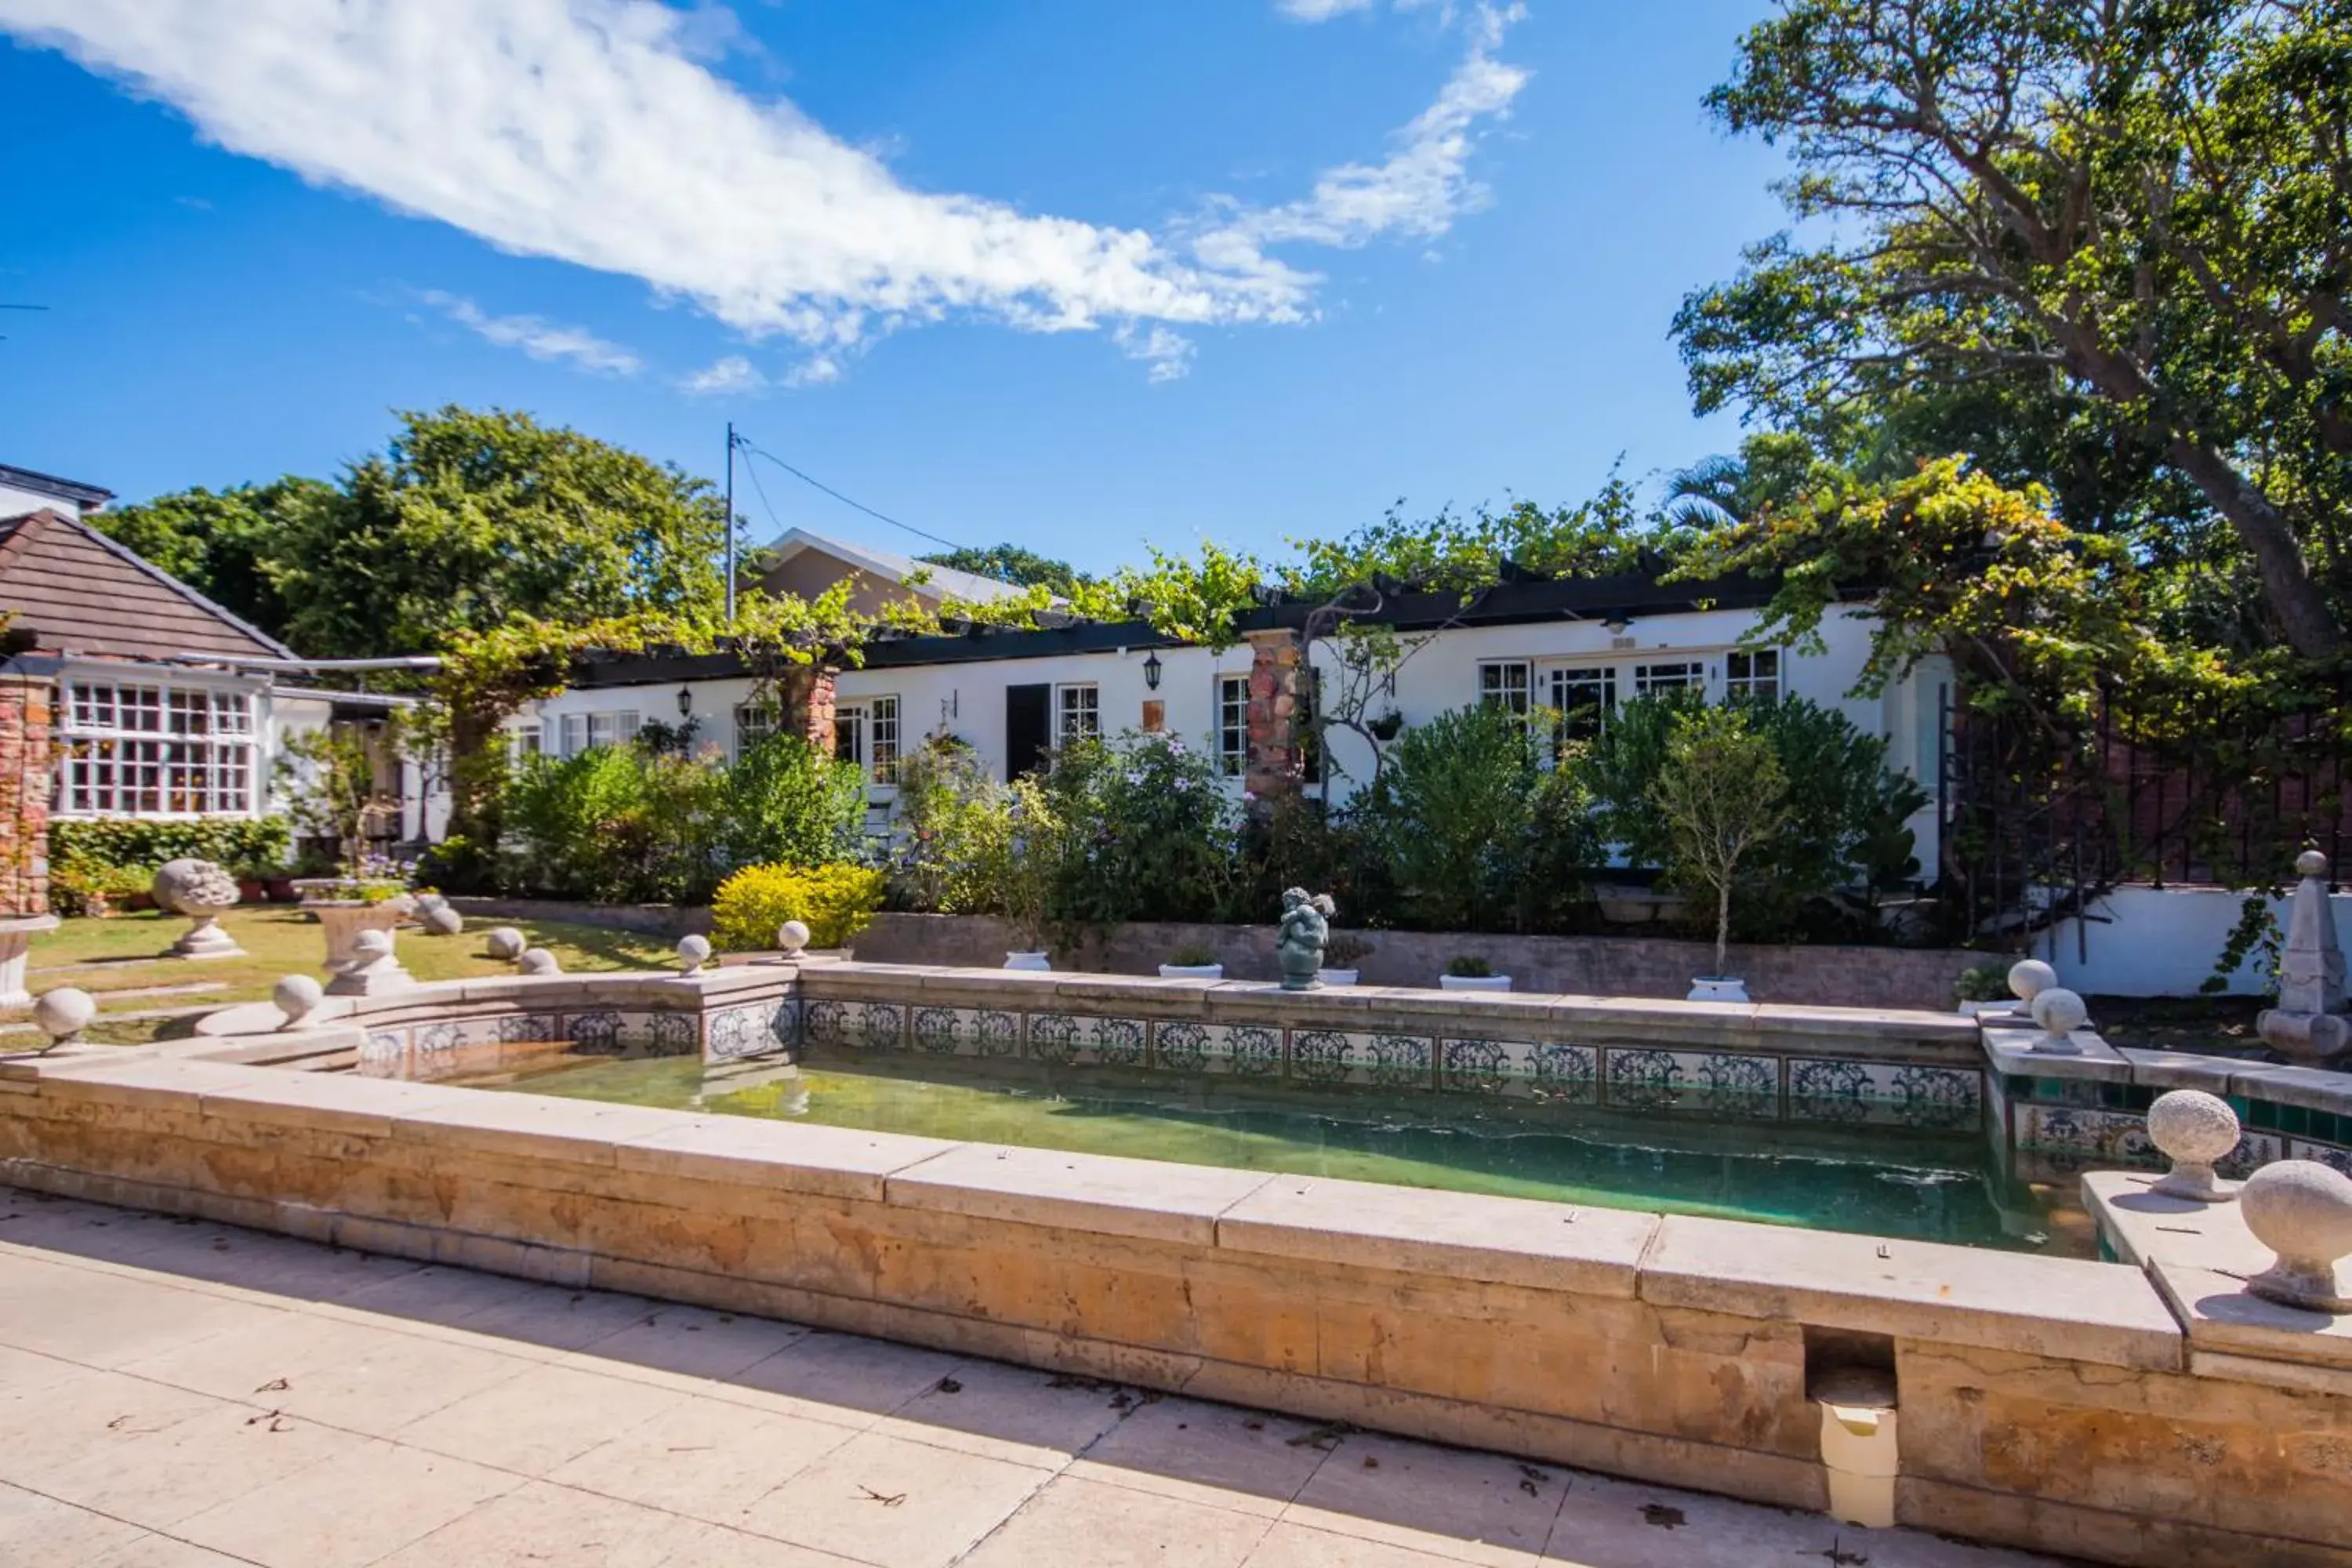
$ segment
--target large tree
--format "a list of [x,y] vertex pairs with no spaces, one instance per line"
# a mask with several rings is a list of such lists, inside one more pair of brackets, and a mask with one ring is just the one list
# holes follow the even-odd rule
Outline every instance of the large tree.
[[1748,34],[1734,77],[1709,101],[1727,127],[1788,145],[1798,171],[1783,190],[1793,216],[1829,237],[1810,245],[1783,235],[1753,247],[1741,277],[1687,300],[1675,324],[1702,410],[1737,404],[1777,425],[1815,427],[1868,406],[1984,453],[1998,471],[2088,497],[2153,560],[2237,557],[2248,565],[2271,631],[2307,658],[2339,653],[2352,586],[2352,373],[2344,300],[2352,253],[2352,0],[1783,0],[1780,15]]
[[1071,595],[1091,579],[1066,562],[1045,556],[1017,544],[1006,542],[985,548],[961,547],[921,556],[920,561],[1024,587],[1043,587],[1056,595]]
[[340,505],[316,513],[276,566],[292,641],[308,653],[368,656],[439,651],[458,634],[483,634],[520,619],[581,625],[624,616],[705,612],[722,598],[721,558],[727,523],[724,502],[708,481],[565,427],[542,426],[524,413],[453,407],[405,414],[386,451],[354,463],[343,478]]

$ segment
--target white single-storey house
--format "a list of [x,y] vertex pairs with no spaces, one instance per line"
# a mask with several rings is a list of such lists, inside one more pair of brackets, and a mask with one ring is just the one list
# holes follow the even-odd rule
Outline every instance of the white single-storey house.
[[[1347,689],[1339,645],[1326,635],[1306,639],[1314,605],[1276,604],[1244,616],[1236,642],[1222,650],[1174,642],[1142,624],[1081,623],[1042,630],[987,630],[879,641],[831,678],[831,745],[866,772],[877,829],[886,826],[900,757],[930,736],[952,736],[975,749],[1000,777],[1013,777],[1075,736],[1136,731],[1171,732],[1219,756],[1236,795],[1286,760],[1262,755],[1290,708]],[[1869,651],[1866,612],[1835,611],[1824,625],[1822,652],[1743,647],[1768,592],[1756,584],[1662,584],[1645,577],[1499,584],[1467,603],[1456,594],[1392,595],[1373,619],[1396,630],[1411,651],[1364,709],[1407,727],[1475,702],[1559,710],[1599,724],[1617,703],[1668,687],[1696,687],[1717,700],[1735,692],[1808,698],[1889,742],[1889,763],[1937,793],[1950,668],[1931,658],[1878,700],[1851,696]],[[572,688],[520,713],[511,727],[519,749],[565,755],[628,738],[646,723],[694,721],[697,740],[733,753],[777,723],[807,724],[792,694],[761,702],[758,684],[731,656],[611,658],[583,663]],[[1287,758],[1307,795],[1340,804],[1372,776],[1370,741],[1328,728],[1328,755]],[[854,550],[802,531],[798,559],[814,583],[820,555],[854,564]],[[1922,867],[1936,866],[1938,813],[1932,805],[1912,821]]]

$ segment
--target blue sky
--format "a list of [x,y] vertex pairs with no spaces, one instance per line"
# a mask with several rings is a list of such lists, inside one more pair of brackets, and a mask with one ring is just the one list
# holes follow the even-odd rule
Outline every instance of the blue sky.
[[[1013,541],[1097,568],[1202,537],[1271,552],[1285,536],[1341,532],[1383,510],[1589,496],[1619,456],[1637,480],[1734,444],[1735,424],[1693,418],[1666,325],[1685,291],[1733,271],[1740,245],[1779,227],[1770,150],[1722,138],[1699,106],[1766,0],[1528,0],[1523,8],[1434,0],[743,0],[732,12],[618,0],[474,0],[450,6],[300,0],[0,0],[0,100],[12,105],[0,298],[49,310],[0,313],[0,458],[144,495],[334,468],[383,442],[393,408],[458,403],[520,407],[717,477],[729,417],[762,446],[867,504],[960,542]],[[756,537],[795,522],[897,549],[924,547],[770,469],[738,494]]]

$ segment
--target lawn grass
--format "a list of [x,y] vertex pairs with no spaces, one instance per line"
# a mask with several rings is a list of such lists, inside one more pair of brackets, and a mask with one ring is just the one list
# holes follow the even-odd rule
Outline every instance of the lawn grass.
[[[70,985],[91,993],[101,1007],[89,1037],[105,1043],[131,1044],[188,1034],[190,1018],[109,1019],[116,1014],[166,1010],[185,1011],[266,998],[279,979],[296,972],[324,979],[325,934],[315,920],[294,905],[248,905],[228,912],[220,923],[246,951],[245,956],[190,961],[163,956],[189,925],[185,918],[149,912],[105,918],[69,918],[55,931],[34,937],[27,984],[34,994]],[[421,982],[513,973],[514,965],[487,955],[484,934],[495,924],[512,924],[526,933],[532,945],[555,952],[564,971],[583,973],[667,968],[675,962],[669,943],[659,938],[558,921],[473,921],[457,937],[435,937],[407,927],[397,935],[397,952],[403,964]],[[198,984],[217,988],[176,994],[124,995],[121,993]],[[29,1014],[0,1011],[0,1022],[21,1020]]]

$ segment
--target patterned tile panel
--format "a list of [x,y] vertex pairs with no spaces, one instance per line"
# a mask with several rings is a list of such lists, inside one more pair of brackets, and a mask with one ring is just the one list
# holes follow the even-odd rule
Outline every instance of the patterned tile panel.
[[1780,1116],[1780,1059],[1775,1056],[1749,1053],[1612,1047],[1604,1054],[1605,1096],[1610,1106],[1634,1110],[1673,1110],[1761,1118]]
[[2289,1158],[2315,1161],[2326,1164],[2348,1176],[2352,1176],[2352,1151],[2336,1145],[2304,1139],[2293,1139],[2288,1141]]
[[1052,1013],[1030,1014],[1028,1021],[1028,1054],[1032,1058],[1053,1065],[1142,1067],[1148,1065],[1150,1027],[1147,1019]]
[[798,1029],[797,1004],[787,1000],[722,1008],[713,1011],[705,1021],[705,1059],[713,1062],[733,1061],[787,1051],[796,1043]]
[[1788,1063],[1788,1117],[1792,1121],[1850,1125],[1899,1125],[1936,1131],[1964,1131],[1977,1127],[1982,1115],[1983,1075],[1976,1069],[1862,1061],[1850,1058],[1790,1058]]
[[1349,1084],[1391,1089],[1433,1089],[1435,1082],[1435,1042],[1432,1036],[1404,1033],[1293,1029],[1290,1039],[1289,1076],[1294,1082],[1319,1085]]
[[365,1077],[401,1078],[406,1076],[409,1041],[408,1031],[400,1029],[380,1029],[368,1032],[362,1044],[359,1055],[360,1070]]

